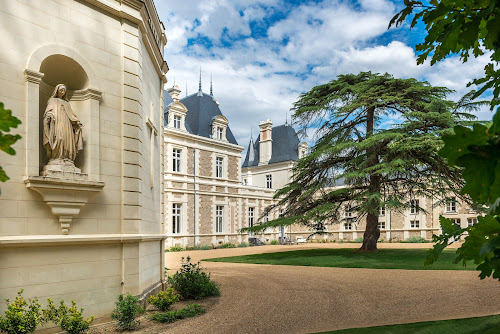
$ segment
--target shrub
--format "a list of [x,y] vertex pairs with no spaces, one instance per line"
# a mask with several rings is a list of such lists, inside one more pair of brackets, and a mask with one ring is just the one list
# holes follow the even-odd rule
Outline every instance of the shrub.
[[408,243],[425,243],[427,242],[424,238],[420,237],[413,236],[406,239],[407,244]]
[[162,311],[167,311],[169,310],[171,305],[172,305],[179,300],[179,295],[175,294],[173,288],[169,288],[165,291],[161,291],[155,296],[151,296],[147,299],[148,303],[154,306],[158,309]]
[[205,313],[205,309],[201,305],[197,304],[190,304],[185,308],[177,310],[164,313],[159,313],[151,315],[150,318],[155,321],[163,323],[171,323],[179,319],[183,319],[196,316]]
[[199,262],[195,264],[190,263],[190,257],[185,258],[187,259],[182,258],[182,264],[180,270],[176,272],[173,276],[168,277],[168,281],[172,288],[174,288],[184,299],[199,299],[210,296],[219,296],[220,292],[216,283],[210,280],[210,274],[205,273],[201,268]]
[[193,248],[196,250],[209,250],[213,249],[213,246],[211,245],[197,245],[197,246]]
[[358,237],[354,240],[352,241],[355,243],[362,243],[363,241],[363,237]]
[[123,330],[131,330],[135,328],[140,322],[135,318],[144,312],[144,310],[138,303],[139,298],[131,295],[128,292],[127,295],[120,294],[116,303],[116,308],[111,315],[112,319],[116,319],[118,322],[118,327]]
[[60,326],[62,330],[69,334],[78,334],[85,333],[89,328],[95,317],[92,316],[86,319],[83,318],[83,309],[78,310],[75,302],[71,300],[71,307],[68,308],[62,300],[59,306],[60,307],[56,308],[52,300],[48,298],[48,304],[47,309],[43,310],[44,315],[46,320],[49,320]]
[[339,239],[338,242],[338,243],[342,243],[340,244],[344,243],[344,240],[343,239]]
[[273,240],[269,243],[272,245],[279,245],[280,243],[280,241],[275,239],[276,240]]
[[22,288],[18,293],[18,294],[13,303],[10,303],[9,299],[5,299],[7,306],[4,317],[0,316],[0,331],[10,334],[22,334],[34,332],[38,326],[46,322],[41,311],[41,306],[36,298],[27,300],[22,296],[23,290]]
[[249,246],[248,242],[242,241],[244,242],[239,243],[238,246],[239,247],[248,247]]
[[223,248],[236,248],[236,245],[233,243],[229,242],[227,243],[223,243],[218,247]]
[[171,252],[183,251],[186,250],[181,246],[179,245],[175,245],[169,248],[171,249],[167,250]]

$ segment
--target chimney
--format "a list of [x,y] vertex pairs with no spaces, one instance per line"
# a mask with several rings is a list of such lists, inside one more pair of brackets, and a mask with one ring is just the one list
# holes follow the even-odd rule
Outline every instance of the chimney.
[[177,85],[175,85],[171,88],[167,89],[167,91],[170,95],[173,101],[175,102],[179,101],[179,96],[181,91]]
[[263,121],[259,123],[260,131],[259,157],[259,165],[263,165],[267,164],[271,158],[272,154],[272,122],[269,118],[267,121]]

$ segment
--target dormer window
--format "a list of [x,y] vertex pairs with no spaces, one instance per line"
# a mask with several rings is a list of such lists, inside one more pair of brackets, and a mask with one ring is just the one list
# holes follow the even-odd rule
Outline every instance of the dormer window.
[[174,123],[173,121],[174,128],[180,129],[181,127],[181,117],[177,115],[174,115],[174,119],[173,117]]
[[218,115],[214,117],[213,116],[211,126],[212,124],[212,134],[211,138],[219,140],[227,141],[226,130],[227,130],[228,120],[222,115]]

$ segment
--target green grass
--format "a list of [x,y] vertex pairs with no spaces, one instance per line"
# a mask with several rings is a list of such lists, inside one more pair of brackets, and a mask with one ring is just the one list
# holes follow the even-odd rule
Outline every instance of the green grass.
[[415,323],[381,326],[361,328],[356,328],[341,330],[320,333],[323,334],[373,334],[398,334],[402,333],[421,334],[440,334],[444,333],[463,334],[477,334],[475,333],[488,334],[499,333],[500,323],[500,315],[495,315],[491,316],[479,317],[461,319],[457,319],[437,321],[419,322]]
[[203,261],[242,263],[307,266],[326,267],[355,268],[390,269],[425,270],[475,270],[476,266],[471,262],[466,268],[461,264],[452,264],[456,256],[454,250],[445,250],[442,254],[437,262],[430,266],[424,266],[424,262],[428,251],[427,249],[382,249],[377,252],[353,252],[353,249],[311,249],[286,252],[267,253],[250,255],[229,257],[207,259]]

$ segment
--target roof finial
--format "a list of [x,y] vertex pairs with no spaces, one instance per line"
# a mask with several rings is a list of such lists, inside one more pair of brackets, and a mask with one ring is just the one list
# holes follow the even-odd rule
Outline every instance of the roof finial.
[[199,83],[199,87],[198,96],[202,96],[203,92],[202,94],[202,89],[201,74],[201,65],[200,67]]
[[175,86],[176,85],[175,76],[174,77],[174,81],[173,86]]
[[253,141],[253,130],[251,127],[251,136],[250,140]]
[[210,82],[210,96],[214,97],[213,96],[213,92],[212,81],[212,75],[211,73]]
[[286,111],[286,119],[285,124],[287,127],[288,123],[288,111]]

